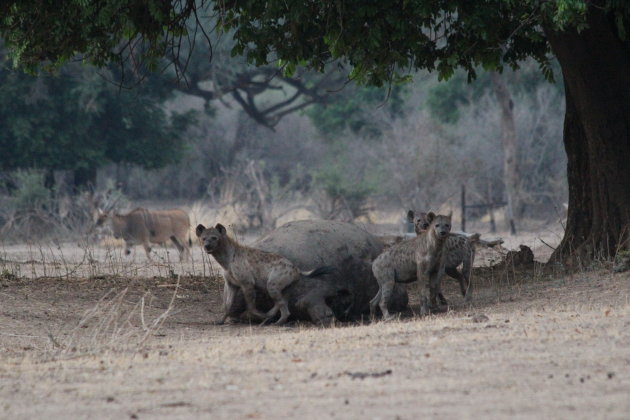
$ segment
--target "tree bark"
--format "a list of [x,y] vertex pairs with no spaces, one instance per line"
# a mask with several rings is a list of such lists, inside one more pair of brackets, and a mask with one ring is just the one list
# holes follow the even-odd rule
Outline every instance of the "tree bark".
[[491,72],[491,77],[493,89],[501,107],[501,129],[504,157],[504,182],[506,191],[507,205],[506,212],[508,224],[512,235],[516,234],[514,218],[514,208],[518,206],[518,182],[519,178],[516,153],[517,149],[516,133],[515,126],[512,99],[503,77],[498,72]]
[[229,149],[226,158],[226,166],[232,165],[239,156],[239,153],[249,145],[255,134],[256,129],[252,121],[244,111],[240,111],[237,116],[236,131],[234,137],[234,142]]
[[619,39],[613,18],[600,9],[590,6],[587,15],[588,28],[579,33],[574,30],[558,32],[545,28],[546,35],[562,69],[566,94],[566,113],[564,127],[564,143],[568,159],[569,210],[564,238],[551,259],[581,263],[598,257],[612,258],[619,249],[628,249],[630,220],[630,42]]

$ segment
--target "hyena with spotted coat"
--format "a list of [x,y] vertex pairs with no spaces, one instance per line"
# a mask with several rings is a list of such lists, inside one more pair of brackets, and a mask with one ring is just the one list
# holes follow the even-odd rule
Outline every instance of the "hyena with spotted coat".
[[[283,324],[288,320],[290,313],[287,299],[283,294],[283,290],[299,279],[303,275],[309,277],[314,277],[328,273],[333,269],[329,267],[322,267],[307,273],[300,272],[289,260],[279,255],[242,245],[228,235],[225,227],[219,223],[215,227],[207,228],[201,224],[196,227],[196,235],[201,241],[205,252],[212,255],[225,271],[225,278],[231,285],[242,290],[245,300],[248,312],[252,316],[266,320],[280,312],[280,317],[276,322],[277,326]],[[255,308],[255,301],[256,287],[266,291],[275,304],[266,314]],[[224,322],[227,317],[227,310],[226,313],[220,323]]]
[[[480,240],[478,233],[469,237],[462,235],[450,233],[444,244],[443,254],[444,262],[444,272],[459,282],[461,292],[467,302],[472,299],[472,286],[470,280],[472,267],[475,255],[474,243]],[[407,216],[410,223],[413,223],[416,234],[419,235],[426,231],[430,226],[430,222],[428,218],[428,213],[415,213],[410,209]],[[440,289],[439,298],[442,304],[446,304],[446,301]],[[462,264],[462,272],[456,269]]]
[[[439,282],[443,275],[444,267],[442,255],[445,242],[449,235],[451,224],[451,216],[435,215],[429,212],[426,217],[431,221],[428,229],[416,237],[395,244],[387,249],[372,262],[372,271],[379,285],[379,290],[374,298],[370,302],[370,311],[373,318],[375,316],[376,306],[380,307],[384,320],[389,320],[393,318],[388,309],[388,304],[396,282],[406,283],[418,280],[425,282],[421,287],[421,315],[429,314],[431,309],[440,309],[437,300],[441,289]],[[429,297],[425,296],[427,287],[429,291]]]

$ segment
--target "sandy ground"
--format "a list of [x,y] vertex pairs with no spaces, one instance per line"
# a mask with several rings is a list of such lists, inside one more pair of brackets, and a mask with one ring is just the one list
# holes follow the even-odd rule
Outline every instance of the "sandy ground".
[[[448,419],[517,418],[626,419],[630,417],[630,273],[613,274],[606,267],[570,275],[540,271],[488,273],[477,269],[474,304],[464,304],[451,280],[444,289],[453,307],[448,314],[421,318],[410,315],[391,323],[354,324],[323,328],[300,324],[285,327],[238,325],[212,326],[220,311],[221,274],[197,252],[194,263],[179,264],[163,249],[157,263],[148,263],[139,248],[129,261],[119,249],[97,247],[87,250],[68,243],[58,247],[11,246],[0,249],[0,419],[56,418],[93,419],[156,418],[269,419],[287,418],[398,419],[433,418]],[[417,309],[414,290],[411,286],[412,309]],[[537,251],[548,247],[533,243]]]

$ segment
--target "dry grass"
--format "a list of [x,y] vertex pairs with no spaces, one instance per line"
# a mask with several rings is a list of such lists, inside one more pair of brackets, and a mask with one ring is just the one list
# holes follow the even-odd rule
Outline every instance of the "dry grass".
[[174,308],[174,302],[179,290],[180,281],[179,277],[174,285],[171,299],[164,311],[152,319],[145,317],[146,307],[151,305],[154,296],[150,291],[145,292],[135,304],[128,303],[129,286],[118,292],[114,289],[110,289],[94,306],[86,311],[78,323],[61,343],[49,332],[49,337],[54,346],[59,350],[58,357],[62,357],[102,353],[106,351],[113,351],[134,350],[142,347],[150,336],[157,335],[163,324]]
[[[148,263],[141,254],[129,259],[115,249],[65,246],[7,247],[0,252],[0,407],[7,418],[262,418],[429,418],[628,418],[630,384],[630,273],[613,273],[609,267],[569,274],[541,269],[540,264],[524,271],[509,267],[501,270],[475,269],[475,301],[468,305],[458,296],[455,281],[446,280],[445,291],[453,306],[448,314],[423,318],[412,316],[389,323],[339,325],[324,329],[300,323],[286,328],[242,325],[215,326],[210,323],[220,315],[222,280],[215,267],[196,250],[194,262],[176,263],[161,249],[162,262]],[[417,309],[415,285],[410,288],[412,310]]]

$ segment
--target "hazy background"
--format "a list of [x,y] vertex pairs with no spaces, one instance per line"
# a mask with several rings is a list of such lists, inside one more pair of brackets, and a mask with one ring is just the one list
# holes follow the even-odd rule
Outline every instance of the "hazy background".
[[[324,76],[298,70],[293,79],[284,77],[274,66],[255,68],[229,55],[230,42],[224,38],[216,45],[211,62],[202,46],[192,52],[184,78],[169,68],[159,73],[129,74],[116,68],[98,69],[70,63],[54,74],[43,73],[35,77],[14,70],[3,52],[0,57],[0,242],[79,236],[91,232],[94,208],[113,207],[121,211],[140,205],[155,208],[181,206],[198,215],[203,213],[243,231],[262,232],[294,218],[326,218],[388,225],[394,231],[408,208],[452,210],[459,221],[460,191],[465,184],[469,205],[506,202],[500,108],[489,74],[479,69],[478,78],[469,84],[463,72],[442,83],[429,73],[414,74],[412,82],[400,86],[362,87],[348,81],[343,65],[332,64]],[[513,208],[517,229],[536,229],[561,219],[567,199],[566,160],[561,137],[564,107],[561,81],[547,82],[534,63],[524,62],[519,72],[506,71],[500,76],[509,91],[516,134],[518,189]],[[490,228],[487,208],[469,209],[469,223],[477,229]],[[498,230],[505,230],[502,205],[494,210]]]

